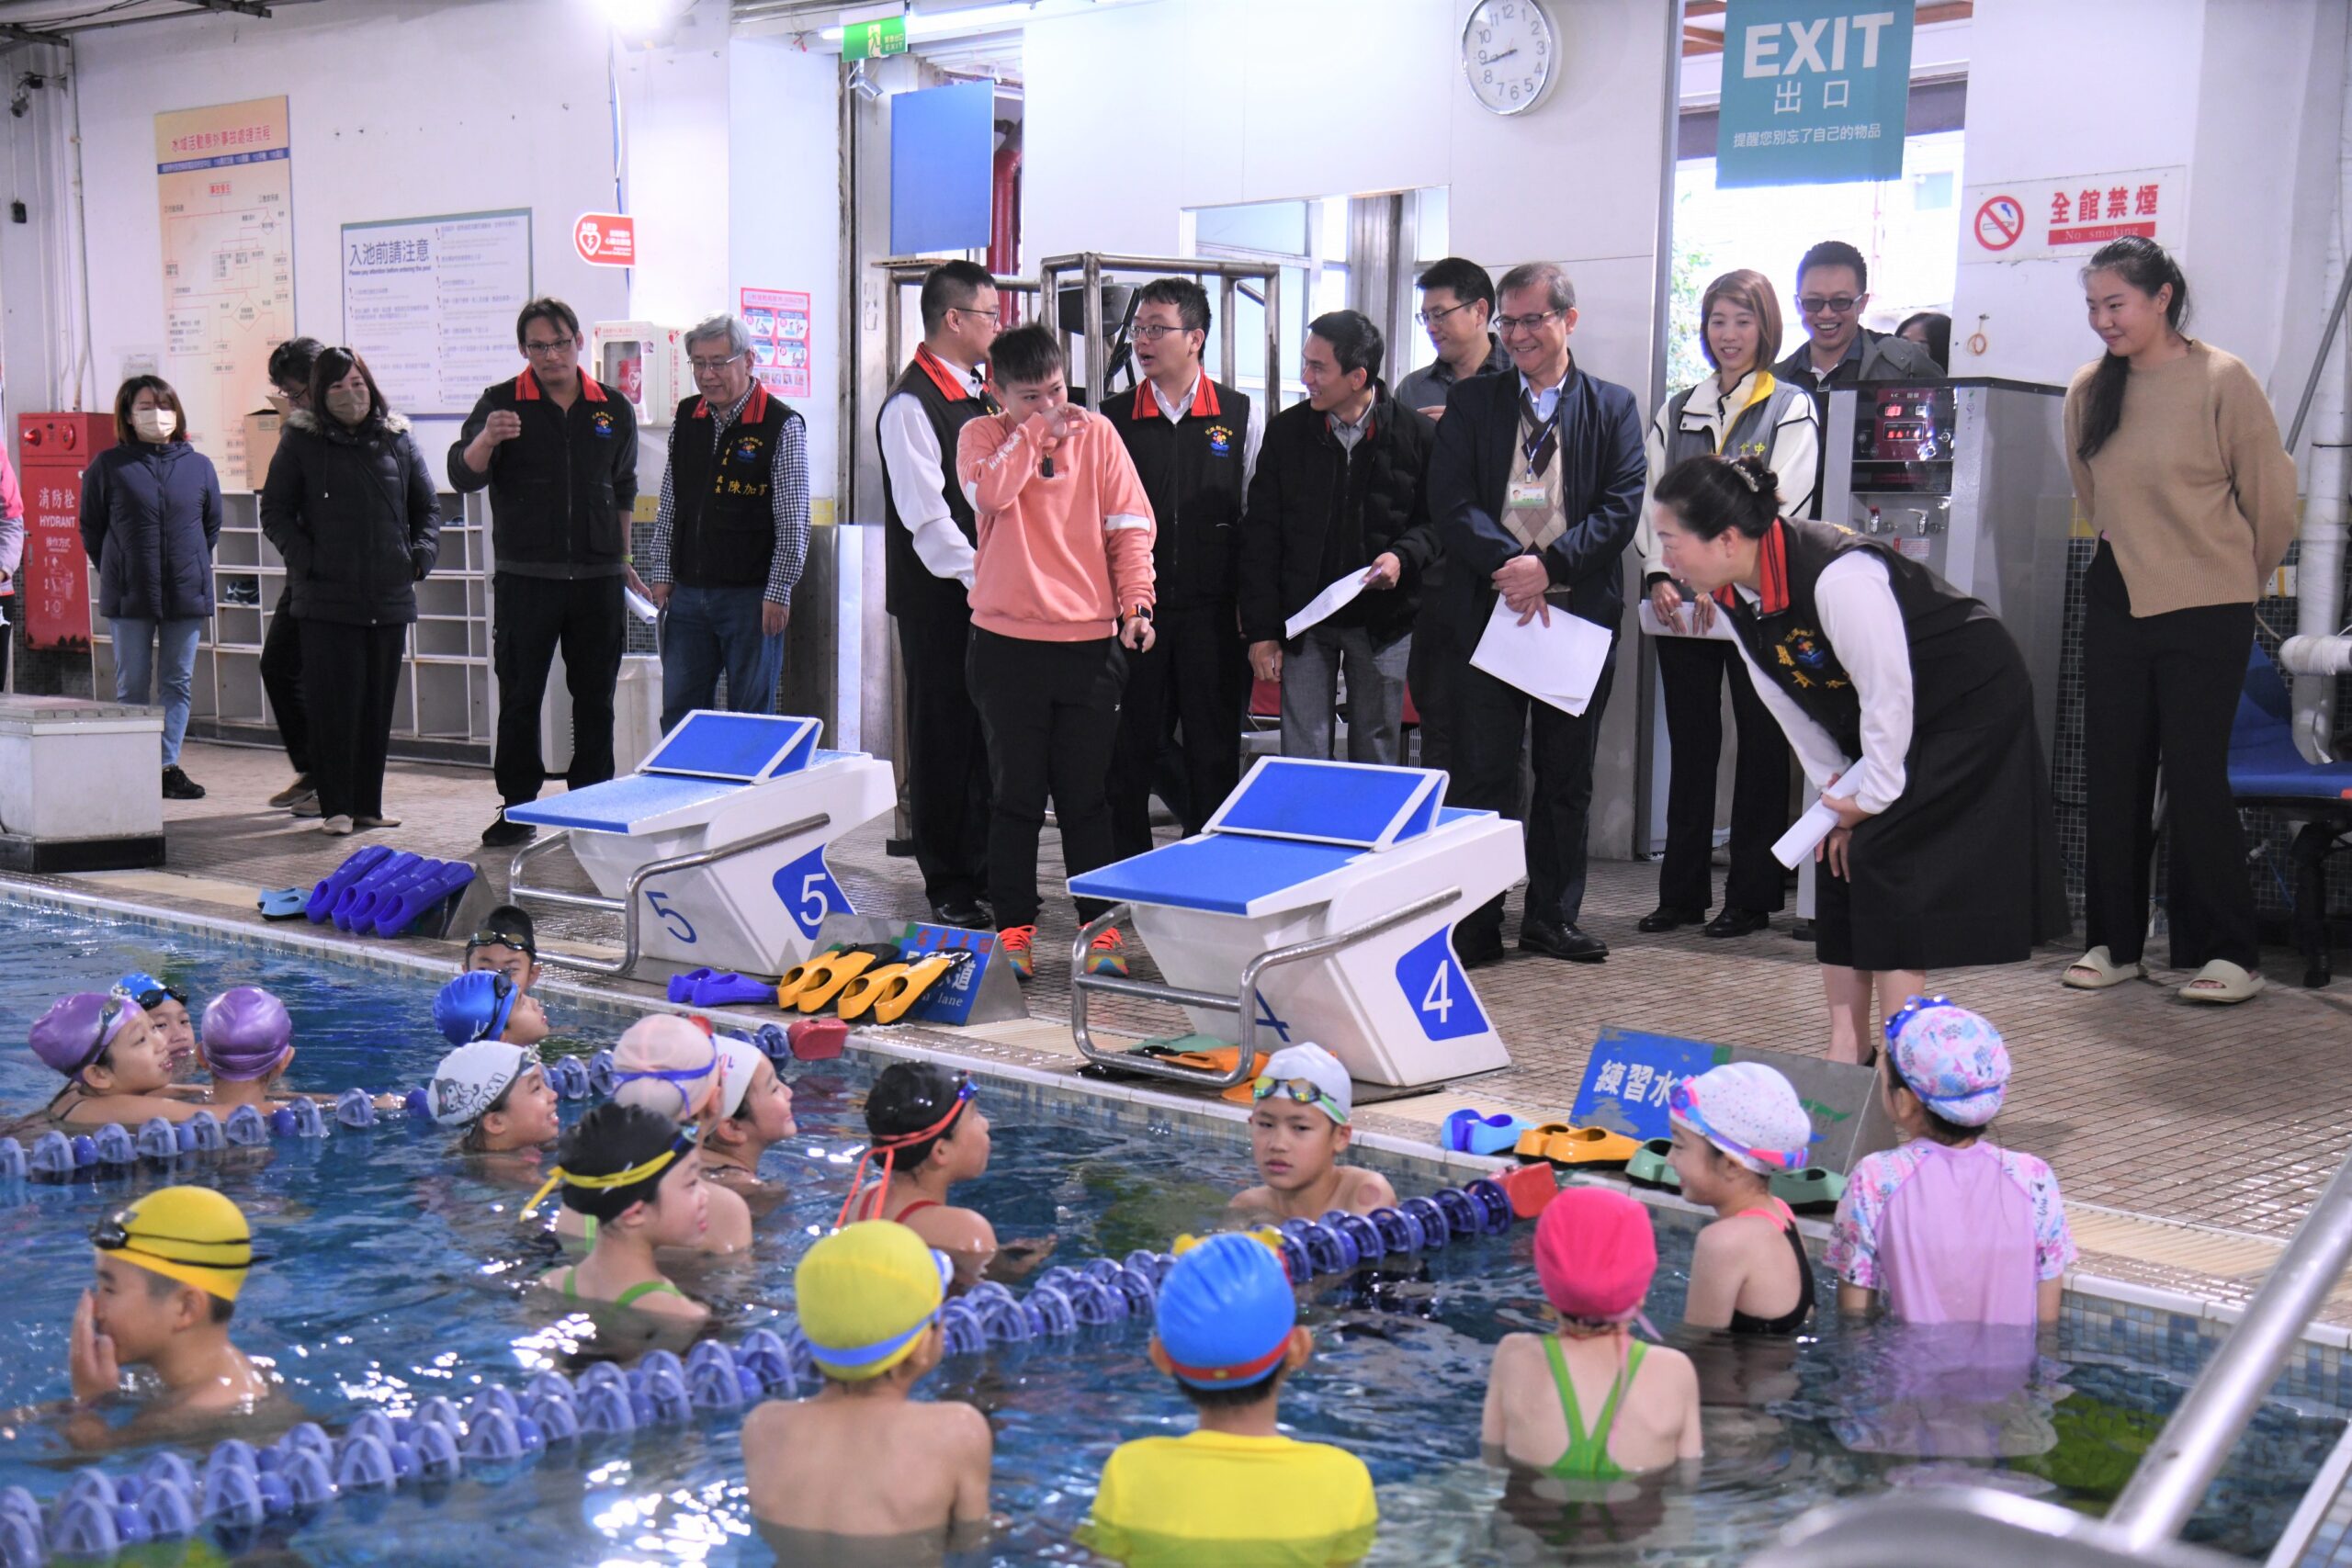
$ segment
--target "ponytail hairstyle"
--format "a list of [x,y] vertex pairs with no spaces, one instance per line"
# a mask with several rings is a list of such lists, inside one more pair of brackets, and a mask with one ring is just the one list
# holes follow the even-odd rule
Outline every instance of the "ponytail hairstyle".
[[[2179,333],[2188,311],[2188,285],[2177,260],[2153,239],[2131,235],[2109,243],[2095,253],[2080,275],[2085,283],[2094,272],[2111,271],[2133,288],[2152,298],[2167,286],[2171,291],[2165,311],[2168,326]],[[2076,457],[2086,462],[2098,452],[2119,427],[2129,367],[2129,360],[2110,351],[2100,361],[2087,390]]]
[[1657,503],[1672,507],[1687,531],[1709,542],[1734,529],[1748,539],[1759,539],[1768,532],[1778,513],[1779,479],[1761,455],[1748,454],[1733,460],[1701,453],[1679,462],[1659,480],[1653,498]]

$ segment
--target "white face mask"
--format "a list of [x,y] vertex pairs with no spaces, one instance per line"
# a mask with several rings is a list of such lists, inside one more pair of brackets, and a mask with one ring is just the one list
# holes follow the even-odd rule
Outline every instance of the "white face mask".
[[328,389],[325,399],[329,412],[344,423],[356,424],[363,419],[368,412],[370,400],[366,389],[348,390],[339,387]]
[[131,417],[135,433],[142,439],[151,442],[162,442],[169,439],[177,428],[177,415],[168,408],[150,408],[134,411]]

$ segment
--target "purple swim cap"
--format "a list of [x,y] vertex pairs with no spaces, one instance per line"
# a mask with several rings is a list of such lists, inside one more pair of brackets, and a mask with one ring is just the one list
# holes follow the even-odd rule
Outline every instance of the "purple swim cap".
[[217,995],[205,1009],[201,1036],[202,1053],[215,1078],[247,1081],[266,1077],[282,1065],[290,1048],[291,1022],[285,1006],[273,995],[256,987],[240,986]]
[[100,1055],[133,1018],[145,1016],[137,1002],[96,992],[81,992],[60,998],[33,1024],[28,1038],[32,1050],[46,1064],[70,1079],[76,1077]]

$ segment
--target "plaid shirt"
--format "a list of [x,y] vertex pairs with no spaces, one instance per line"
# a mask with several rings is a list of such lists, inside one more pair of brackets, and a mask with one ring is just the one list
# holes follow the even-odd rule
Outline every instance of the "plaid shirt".
[[[804,421],[786,418],[771,460],[771,495],[775,531],[775,547],[763,600],[788,606],[804,564],[809,531],[809,502]],[[673,468],[665,465],[657,513],[639,563],[641,575],[648,584],[672,582],[670,554],[676,517]],[[751,388],[713,422],[712,446],[715,453],[751,397]],[[673,427],[671,440],[675,441],[682,425]]]

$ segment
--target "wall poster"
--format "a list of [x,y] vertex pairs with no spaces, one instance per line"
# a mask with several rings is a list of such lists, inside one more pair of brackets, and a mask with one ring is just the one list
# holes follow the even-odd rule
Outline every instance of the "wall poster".
[[520,367],[514,334],[514,319],[533,296],[531,210],[522,209],[344,224],[341,236],[345,341],[363,356],[390,406],[414,419],[463,419],[486,386],[514,378]]
[[813,382],[809,356],[810,294],[745,287],[740,290],[741,314],[751,335],[753,374],[772,394],[787,400],[809,398]]

